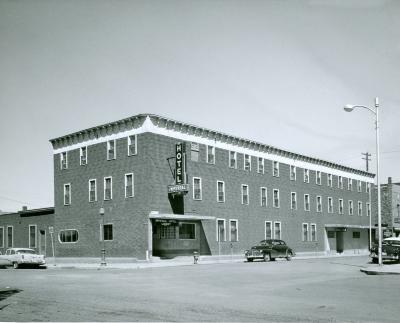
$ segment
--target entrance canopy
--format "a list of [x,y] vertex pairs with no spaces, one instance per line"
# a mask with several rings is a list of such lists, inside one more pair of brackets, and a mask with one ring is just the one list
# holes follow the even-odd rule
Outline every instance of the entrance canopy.
[[347,229],[368,229],[369,227],[368,225],[364,225],[350,224],[325,224],[325,228],[336,229],[342,229],[340,228]]
[[166,219],[185,220],[215,220],[216,218],[212,216],[208,216],[193,214],[176,214],[160,213],[156,211],[152,211],[151,213],[150,211],[149,218],[152,219]]

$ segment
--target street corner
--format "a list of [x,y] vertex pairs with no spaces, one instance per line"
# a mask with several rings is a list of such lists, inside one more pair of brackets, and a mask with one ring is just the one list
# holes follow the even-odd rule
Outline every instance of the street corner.
[[361,268],[360,271],[368,275],[399,275],[400,273],[400,264],[385,264],[381,266],[377,265],[371,265]]

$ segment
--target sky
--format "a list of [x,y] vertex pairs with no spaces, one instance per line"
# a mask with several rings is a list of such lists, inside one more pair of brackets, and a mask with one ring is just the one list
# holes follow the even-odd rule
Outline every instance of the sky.
[[54,206],[53,165],[51,139],[94,126],[142,113],[151,113],[256,141],[301,154],[364,170],[363,152],[371,153],[370,171],[376,173],[375,115],[364,109],[356,109],[350,114],[342,109],[347,102],[374,108],[374,98],[379,96],[380,138],[380,183],[386,183],[389,176],[400,183],[400,65],[400,0],[324,0],[270,1],[234,0],[194,1],[187,0],[131,1],[114,0],[44,1],[0,0],[0,146],[0,211],[19,211],[23,205],[33,208]]

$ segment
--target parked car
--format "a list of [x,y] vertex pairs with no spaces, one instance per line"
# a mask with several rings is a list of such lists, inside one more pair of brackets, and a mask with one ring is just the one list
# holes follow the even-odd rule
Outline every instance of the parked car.
[[0,255],[0,266],[12,266],[16,269],[21,266],[26,265],[35,266],[37,267],[46,265],[45,256],[37,254],[35,250],[27,248],[10,248],[6,250],[5,255]]
[[289,262],[295,254],[293,250],[282,240],[274,239],[266,239],[268,240],[263,240],[256,246],[251,247],[251,249],[245,251],[245,256],[248,262],[252,262],[255,259],[262,259],[265,261],[272,261],[278,258],[286,258]]
[[[400,237],[389,237],[391,238],[387,238],[382,241],[382,260],[393,260],[400,261]],[[370,257],[372,258],[372,262],[374,263],[378,263],[378,244],[375,244],[371,249]]]

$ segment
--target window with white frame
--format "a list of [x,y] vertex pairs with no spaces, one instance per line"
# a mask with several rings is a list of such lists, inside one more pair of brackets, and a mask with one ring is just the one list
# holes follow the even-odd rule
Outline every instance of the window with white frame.
[[343,189],[343,177],[342,176],[338,176],[338,188]]
[[238,240],[238,220],[236,220],[230,219],[229,222],[230,228],[230,232],[229,241],[233,242],[237,242]]
[[113,239],[113,224],[104,224],[103,227],[103,240],[106,241],[112,241]]
[[247,154],[244,154],[244,170],[249,171],[251,171],[251,156]]
[[36,243],[37,245],[37,225],[29,225],[29,248],[35,248],[37,247]]
[[127,173],[129,174],[125,174],[125,198],[133,197],[134,195],[134,174],[132,173]]
[[371,188],[370,184],[371,185],[370,183],[366,183],[366,193],[369,193],[370,191],[370,186]]
[[199,156],[200,148],[199,143],[191,142],[191,160],[195,162],[198,162],[199,160]]
[[353,215],[353,202],[354,201],[350,200],[348,202],[348,209],[349,215]]
[[222,181],[217,181],[217,202],[224,203],[225,201],[225,183]]
[[104,180],[104,190],[103,194],[104,196],[104,200],[111,200],[112,198],[112,177],[105,177]]
[[97,186],[96,179],[90,179],[88,183],[89,195],[89,202],[93,202],[97,201]]
[[4,227],[2,226],[0,226],[0,248],[4,248]]
[[339,202],[338,209],[339,213],[338,211],[339,214],[344,214],[344,208],[343,199],[339,199],[338,202]]
[[242,184],[241,188],[242,198],[242,204],[248,205],[249,203],[249,190],[248,185],[246,185]]
[[257,166],[258,166],[257,168],[257,172],[260,173],[264,174],[264,158],[260,157],[258,157]]
[[362,202],[360,201],[358,201],[358,216],[362,216]]
[[58,236],[60,243],[76,243],[78,240],[79,235],[77,230],[73,229],[69,229],[65,230],[62,230],[60,231]]
[[296,192],[291,192],[291,208],[292,210],[296,210],[297,208],[297,196]]
[[370,216],[371,214],[371,207],[370,203],[366,203],[367,216]]
[[237,166],[237,153],[233,151],[229,151],[229,167],[231,168],[235,168],[236,170]]
[[265,187],[261,187],[260,190],[260,203],[262,207],[266,207],[267,205],[267,188]]
[[6,240],[7,242],[7,246],[5,247],[12,248],[13,246],[13,226],[7,226],[7,236]]
[[316,171],[316,183],[317,185],[321,185],[322,182],[321,171]]
[[290,167],[290,180],[295,181],[296,181],[296,166],[292,165]]
[[332,176],[332,174],[327,174],[327,185],[330,187],[332,187],[333,183]]
[[309,194],[304,194],[304,210],[306,211],[310,211],[310,198]]
[[270,221],[265,221],[265,239],[270,239],[274,238],[272,236],[272,222]]
[[309,224],[307,223],[303,223],[302,226],[302,241],[306,241],[305,242],[309,240]]
[[67,161],[68,157],[67,152],[61,152],[60,155],[60,169],[67,169],[68,167],[68,159]]
[[273,176],[275,177],[279,177],[279,162],[275,161],[273,161]]
[[193,177],[193,199],[196,200],[202,200],[202,187],[201,178],[197,177]]
[[317,212],[322,212],[322,198],[321,196],[317,196],[316,199]]
[[309,183],[309,177],[310,179],[309,174],[309,169],[304,169],[304,178],[303,176],[304,180],[304,183]]
[[107,160],[112,160],[116,159],[116,142],[115,140],[111,140],[107,142]]
[[352,179],[350,178],[348,178],[348,190],[352,191],[352,187],[353,187],[352,183]]
[[357,188],[358,192],[362,192],[362,183],[359,179],[357,182]]
[[69,182],[68,184],[64,184],[64,205],[70,205],[71,203],[71,185]]
[[280,240],[282,236],[281,231],[281,222],[274,222],[274,239],[278,239]]
[[279,189],[273,189],[273,207],[278,208],[280,207],[279,193]]
[[313,241],[317,241],[317,235],[316,224],[312,223],[310,224],[311,230],[311,239],[309,240]]
[[225,230],[226,220],[224,219],[217,219],[216,228],[216,241],[217,241],[221,242],[226,241],[226,228]]
[[188,223],[183,222],[179,223],[179,239],[186,240],[192,240],[196,239],[196,227],[195,223]]
[[215,164],[215,147],[210,145],[208,145],[207,148],[207,163],[211,164]]
[[135,135],[129,135],[127,141],[127,152],[128,156],[132,156],[137,154],[137,136]]
[[80,150],[80,165],[87,165],[87,147],[85,146],[86,147],[81,147]]
[[333,199],[332,197],[328,197],[328,213],[333,213]]

